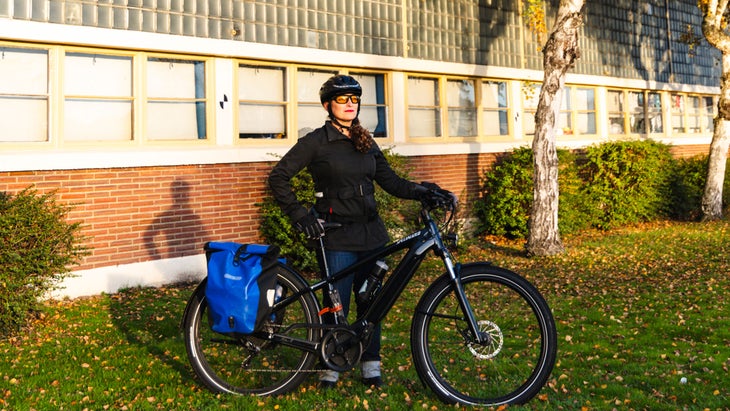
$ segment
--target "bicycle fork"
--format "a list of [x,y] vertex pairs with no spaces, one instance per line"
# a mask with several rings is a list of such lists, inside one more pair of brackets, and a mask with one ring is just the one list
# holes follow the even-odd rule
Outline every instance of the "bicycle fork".
[[481,332],[478,324],[465,293],[461,278],[461,264],[454,265],[450,252],[446,248],[441,241],[439,241],[438,248],[445,266],[455,290],[455,293],[459,304],[475,342],[479,344],[484,344],[489,343],[491,339],[489,335]]

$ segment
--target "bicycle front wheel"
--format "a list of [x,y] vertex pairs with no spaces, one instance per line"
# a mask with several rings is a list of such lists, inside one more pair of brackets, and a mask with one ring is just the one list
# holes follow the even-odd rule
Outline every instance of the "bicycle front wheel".
[[[185,344],[189,360],[196,375],[204,385],[214,392],[237,394],[272,395],[284,394],[297,387],[307,375],[318,357],[312,352],[252,336],[229,337],[212,331],[209,324],[208,307],[205,296],[205,279],[195,290],[188,304],[182,321]],[[316,342],[320,339],[318,304],[311,292],[305,292],[290,304],[273,312],[271,318],[264,326],[266,333],[271,332],[310,342]],[[306,289],[307,284],[300,276],[280,263],[277,268],[277,291],[285,298]]]
[[546,302],[533,285],[515,273],[484,263],[464,265],[461,269],[461,278],[467,302],[473,313],[481,334],[486,337],[484,342],[477,342],[471,333],[451,279],[445,275],[432,284],[418,303],[412,324],[411,345],[415,366],[420,379],[445,403],[496,406],[504,404],[522,404],[534,397],[546,382],[555,363],[557,348],[557,335],[554,320]]

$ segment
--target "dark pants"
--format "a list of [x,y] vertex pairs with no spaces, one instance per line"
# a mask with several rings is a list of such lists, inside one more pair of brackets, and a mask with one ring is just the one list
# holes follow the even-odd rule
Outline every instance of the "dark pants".
[[[370,273],[374,265],[368,265],[352,275],[349,275],[339,280],[334,284],[340,296],[343,306],[345,317],[349,312],[350,303],[353,290],[357,292]],[[327,250],[327,262],[331,273],[335,273],[353,264],[369,252],[359,252],[347,251]],[[375,325],[372,337],[369,344],[365,349],[360,361],[380,361],[381,323]],[[367,306],[362,307],[358,305],[356,313],[358,318],[366,312]]]

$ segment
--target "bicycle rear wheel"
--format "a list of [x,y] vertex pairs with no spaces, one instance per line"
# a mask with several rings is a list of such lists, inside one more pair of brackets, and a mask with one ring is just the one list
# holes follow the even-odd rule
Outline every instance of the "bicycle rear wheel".
[[[190,298],[182,321],[185,344],[189,360],[196,375],[206,387],[215,392],[236,394],[275,395],[286,393],[297,387],[307,375],[306,371],[311,369],[317,357],[314,353],[253,336],[229,337],[212,331],[209,324],[208,307],[205,296],[206,280],[203,280]],[[303,294],[291,303],[273,313],[270,321],[264,326],[264,330],[312,342],[320,340],[320,330],[315,326],[320,323],[318,305],[311,291]],[[277,284],[284,298],[307,288],[306,282],[297,274],[280,263],[277,267]],[[295,328],[287,328],[293,324],[306,325]],[[265,333],[257,335],[264,337]]]
[[464,265],[461,269],[461,278],[466,297],[482,334],[489,335],[489,342],[479,344],[472,337],[450,278],[444,275],[429,287],[417,305],[411,328],[411,345],[415,367],[422,382],[432,389],[441,400],[447,403],[495,406],[505,404],[523,404],[536,395],[548,379],[555,362],[557,349],[557,335],[554,320],[546,302],[533,285],[515,273],[484,263]]

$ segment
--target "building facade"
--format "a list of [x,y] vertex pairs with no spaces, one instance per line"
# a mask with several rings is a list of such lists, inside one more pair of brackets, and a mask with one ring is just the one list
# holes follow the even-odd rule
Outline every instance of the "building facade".
[[[470,199],[478,190],[479,180],[498,154],[531,142],[542,73],[541,39],[525,25],[522,1],[501,0],[0,0],[0,190],[13,193],[32,185],[44,192],[55,190],[61,201],[76,204],[71,218],[82,223],[92,251],[58,293],[72,297],[138,285],[157,285],[203,275],[202,243],[212,240],[258,242],[258,203],[266,193],[265,179],[273,163],[302,135],[323,123],[325,116],[318,99],[319,86],[334,73],[353,74],[364,86],[361,118],[380,144],[410,158],[415,179],[429,179]],[[580,41],[582,56],[567,77],[557,145],[571,149],[616,139],[654,139],[671,144],[676,154],[686,156],[708,152],[719,89],[719,53],[700,40],[701,15],[693,0],[588,1]],[[548,28],[558,2],[547,1]]]

